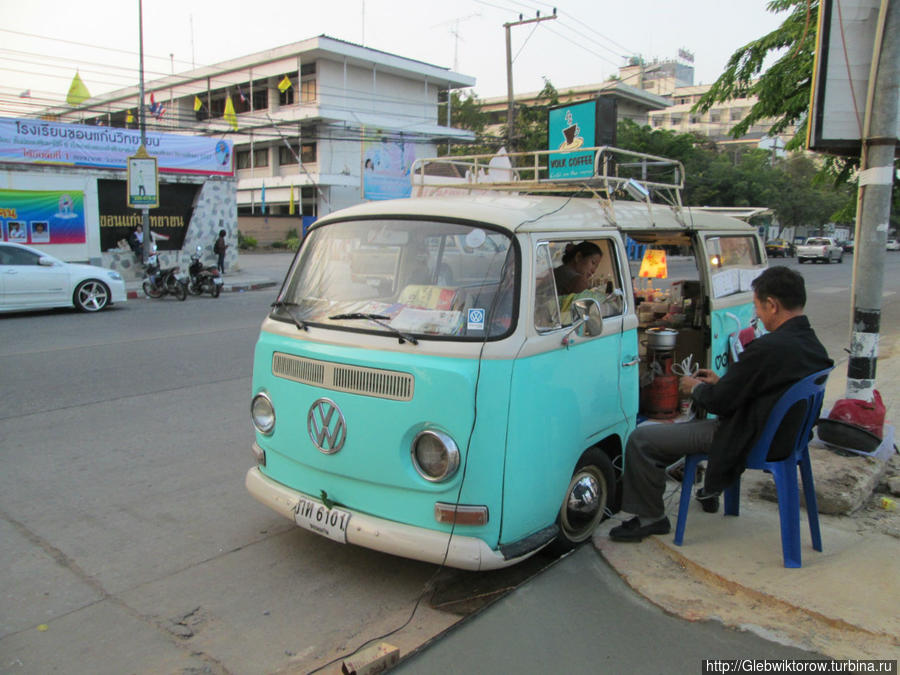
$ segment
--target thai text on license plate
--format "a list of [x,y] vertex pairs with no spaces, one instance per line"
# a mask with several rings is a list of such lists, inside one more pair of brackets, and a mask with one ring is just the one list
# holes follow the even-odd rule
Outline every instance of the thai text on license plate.
[[342,509],[336,508],[329,508],[324,505],[301,497],[294,511],[294,518],[297,525],[341,543],[346,543],[347,539],[346,531],[350,518],[350,513]]

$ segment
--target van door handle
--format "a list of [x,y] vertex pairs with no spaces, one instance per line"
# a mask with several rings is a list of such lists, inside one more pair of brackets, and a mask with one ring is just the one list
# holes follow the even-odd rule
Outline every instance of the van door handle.
[[628,367],[636,365],[640,362],[640,358],[638,357],[631,361],[622,363],[623,368],[624,367]]

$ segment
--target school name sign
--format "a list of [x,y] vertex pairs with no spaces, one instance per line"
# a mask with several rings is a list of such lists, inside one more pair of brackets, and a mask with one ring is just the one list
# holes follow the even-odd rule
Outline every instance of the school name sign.
[[[22,164],[43,164],[125,170],[130,156],[134,155],[141,144],[141,135],[139,130],[71,124],[64,124],[28,119],[1,118],[0,123],[0,162],[10,162]],[[146,150],[157,159],[160,172],[189,174],[234,176],[233,149],[231,142],[214,138],[169,134],[147,133]]]

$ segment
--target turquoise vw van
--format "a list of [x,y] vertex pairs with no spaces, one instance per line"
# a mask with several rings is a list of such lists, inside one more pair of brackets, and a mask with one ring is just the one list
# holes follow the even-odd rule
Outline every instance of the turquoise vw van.
[[[679,424],[684,412],[665,408],[665,396],[653,395],[673,363],[691,363],[723,372],[729,361],[729,338],[754,318],[749,282],[765,267],[766,255],[754,228],[736,218],[680,205],[681,165],[669,162],[672,178],[647,177],[647,167],[660,167],[663,159],[596,147],[593,177],[575,180],[542,180],[553,152],[512,159],[529,169],[508,169],[506,181],[485,179],[489,157],[442,160],[465,167],[457,184],[429,179],[437,160],[417,163],[417,190],[438,195],[363,204],[320,218],[308,233],[261,328],[254,355],[251,410],[256,464],[246,475],[246,487],[255,498],[307,530],[332,539],[406,557],[473,571],[510,566],[548,545],[570,547],[589,539],[600,521],[618,508],[623,451],[628,434],[644,419]],[[569,245],[592,241],[602,254],[586,291],[561,295],[554,275]],[[661,332],[670,337],[668,345],[652,340]]]

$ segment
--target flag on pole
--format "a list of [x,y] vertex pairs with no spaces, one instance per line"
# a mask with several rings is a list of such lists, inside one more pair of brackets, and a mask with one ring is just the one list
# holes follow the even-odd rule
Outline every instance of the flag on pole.
[[196,112],[201,110],[203,106],[203,104],[201,100],[198,96],[195,95],[193,107],[193,110]]
[[247,103],[247,99],[242,90],[239,84],[237,87],[238,92],[241,102],[245,104]]
[[161,120],[166,110],[165,105],[161,103],[156,103],[154,95],[151,91],[150,96],[150,102],[149,111],[157,120]]
[[80,104],[87,99],[90,98],[89,92],[79,75],[77,70],[69,89],[66,100],[69,105],[75,106]]
[[126,124],[130,124],[134,122],[135,120],[132,110],[129,109],[126,114]]
[[289,215],[294,215],[295,211],[294,198],[294,187],[292,184],[290,187],[289,210]]
[[238,131],[238,121],[230,94],[226,99],[223,117],[226,122],[231,126],[234,131]]
[[266,190],[264,182],[261,189],[261,211],[264,215],[266,211],[266,203],[265,199],[266,195]]
[[293,86],[290,79],[286,74],[280,82],[279,82],[277,86],[280,92],[283,93]]

